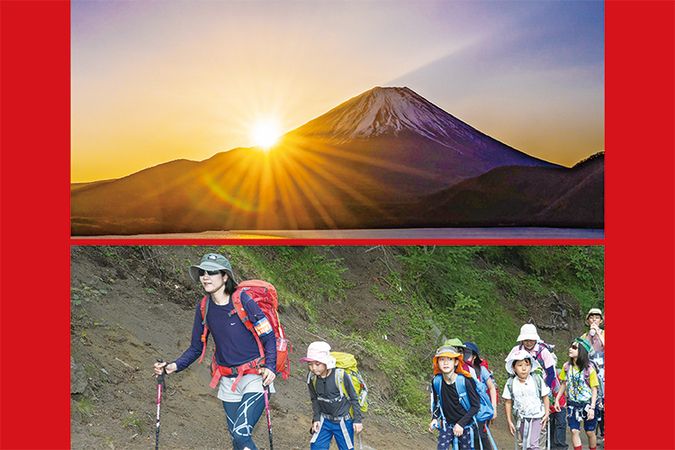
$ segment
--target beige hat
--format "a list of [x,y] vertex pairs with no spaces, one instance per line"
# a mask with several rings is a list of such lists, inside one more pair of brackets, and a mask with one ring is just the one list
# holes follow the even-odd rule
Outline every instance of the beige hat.
[[604,320],[604,316],[602,310],[598,308],[591,308],[586,315],[586,321],[592,315],[600,315]]
[[308,347],[307,352],[307,356],[299,360],[302,362],[319,362],[325,364],[329,370],[330,369],[335,368],[336,362],[335,358],[330,355],[331,346],[327,342],[321,341],[316,341],[311,343]]
[[457,358],[463,353],[454,346],[447,345],[447,341],[445,344],[437,349],[435,354],[434,359],[438,358],[442,356],[453,358]]
[[537,332],[536,326],[533,324],[525,324],[520,328],[520,333],[517,339],[517,343],[526,340],[542,341]]

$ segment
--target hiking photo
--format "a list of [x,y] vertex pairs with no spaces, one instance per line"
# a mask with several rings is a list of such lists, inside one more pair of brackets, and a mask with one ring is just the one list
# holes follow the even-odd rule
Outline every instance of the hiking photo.
[[131,2],[75,0],[71,4],[71,236],[79,238],[151,238],[210,239],[233,238],[408,238],[569,238],[602,239],[604,234],[604,2],[449,2],[445,1],[309,2],[207,2],[193,1]]
[[272,449],[505,449],[604,448],[604,246],[229,246],[71,246],[71,448]]

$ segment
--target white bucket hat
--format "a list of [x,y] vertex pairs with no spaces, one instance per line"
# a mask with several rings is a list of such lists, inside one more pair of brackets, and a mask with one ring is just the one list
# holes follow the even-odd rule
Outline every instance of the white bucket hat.
[[537,332],[536,326],[533,324],[525,324],[520,328],[520,333],[517,339],[517,343],[526,340],[542,341]]
[[313,362],[313,361],[322,363],[326,365],[328,369],[335,368],[336,362],[335,358],[329,354],[331,349],[329,344],[323,341],[318,341],[311,343],[308,347],[307,352],[307,356],[299,360],[302,362]]
[[527,350],[519,349],[511,352],[505,360],[505,367],[507,371],[510,375],[515,375],[515,372],[513,366],[514,361],[526,360],[526,359],[530,361],[531,369],[533,370],[540,365]]

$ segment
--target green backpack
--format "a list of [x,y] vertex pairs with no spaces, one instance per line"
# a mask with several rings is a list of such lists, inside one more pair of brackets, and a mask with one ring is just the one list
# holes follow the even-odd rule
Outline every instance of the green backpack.
[[[334,371],[336,377],[336,384],[339,385],[341,398],[348,395],[344,383],[344,379],[345,373],[349,375],[358,398],[361,412],[364,413],[368,411],[368,403],[367,398],[368,392],[366,384],[358,370],[356,358],[351,354],[343,352],[330,352],[330,355],[336,359],[336,367]],[[309,373],[308,383],[312,382],[313,386],[316,387],[316,375]],[[353,412],[350,407],[350,414],[353,418]]]

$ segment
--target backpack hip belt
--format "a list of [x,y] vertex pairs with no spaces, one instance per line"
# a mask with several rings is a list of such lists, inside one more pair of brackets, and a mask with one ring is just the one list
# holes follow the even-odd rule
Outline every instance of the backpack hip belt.
[[231,391],[234,392],[238,383],[245,374],[259,374],[259,369],[263,366],[264,358],[258,358],[243,364],[239,366],[233,367],[222,366],[216,363],[214,358],[212,365],[212,378],[209,386],[214,389],[217,387],[221,377],[236,377],[234,383],[232,384]]
[[352,420],[351,416],[349,414],[341,416],[333,416],[328,414],[322,413],[321,412],[321,416],[333,422],[339,422],[343,420]]

